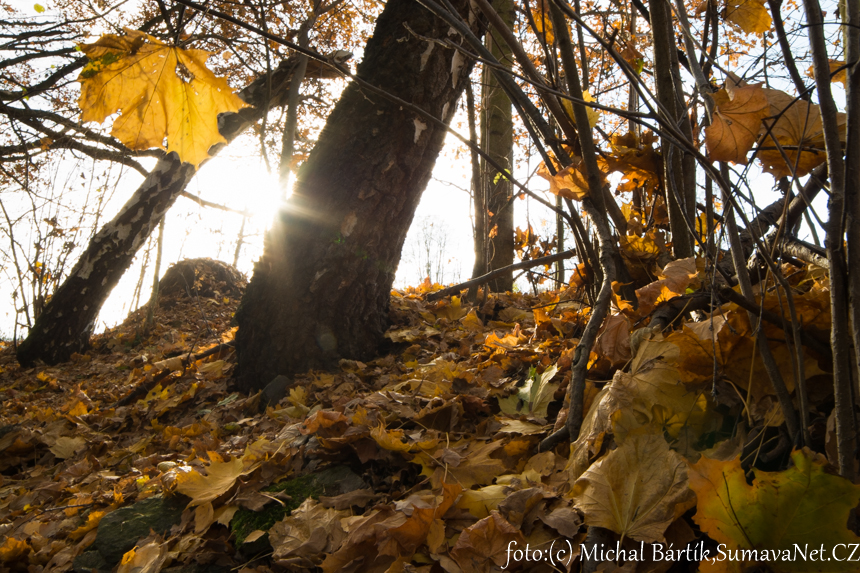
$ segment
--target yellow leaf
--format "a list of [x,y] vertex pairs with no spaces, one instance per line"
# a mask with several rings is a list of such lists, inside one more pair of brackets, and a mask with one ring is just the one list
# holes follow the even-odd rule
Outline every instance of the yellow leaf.
[[550,185],[550,192],[556,195],[569,199],[580,200],[588,194],[588,185],[585,175],[581,170],[577,169],[577,164],[573,164],[563,169],[557,171],[556,175],[551,175],[545,164],[541,163],[537,170],[537,174],[548,181]]
[[372,438],[376,441],[379,446],[387,450],[405,452],[409,451],[412,446],[402,441],[405,433],[401,430],[393,430],[389,431],[384,428],[385,427],[381,425],[372,429],[370,433]]
[[79,76],[81,87],[79,105],[82,110],[82,121],[102,122],[109,116],[121,110],[121,116],[115,120],[111,133],[131,149],[140,150],[156,147],[177,152],[181,160],[197,166],[208,157],[210,146],[225,140],[218,130],[218,113],[235,112],[247,106],[231,89],[225,79],[216,77],[204,64],[210,53],[202,50],[184,50],[170,46],[142,32],[127,29],[124,36],[105,34],[96,43],[79,46],[90,60]]
[[[592,128],[596,126],[600,118],[600,112],[596,109],[590,106],[586,106],[587,115],[590,127]],[[568,113],[569,117],[574,124],[576,123],[574,118],[573,103],[570,99],[563,99],[562,103],[565,109]],[[588,90],[583,92],[583,100],[586,102],[596,102],[597,100],[592,96]]]
[[761,34],[769,30],[772,25],[772,19],[765,6],[766,0],[728,0],[726,4],[725,12],[724,16],[726,20],[737,26],[744,32],[748,34]]
[[768,115],[769,108],[768,101],[763,89],[759,86],[744,86],[727,91],[725,88],[713,95],[716,106],[712,124],[705,128],[705,143],[712,161],[730,161],[736,163],[747,164],[746,156],[758,137],[761,126],[761,120]]
[[4,542],[0,547],[0,563],[10,563],[19,562],[24,559],[26,555],[30,553],[32,549],[27,542],[18,540],[10,536],[6,538]]
[[187,473],[179,473],[177,491],[191,498],[190,506],[196,506],[210,502],[227,492],[232,488],[239,476],[243,474],[243,462],[242,458],[237,457],[228,462],[214,462],[209,465],[205,476],[194,470]]
[[121,562],[116,573],[157,573],[161,568],[167,558],[167,543],[160,543],[155,540],[142,547],[137,547],[124,554]]
[[476,490],[467,490],[463,492],[457,504],[458,507],[467,511],[477,518],[482,519],[488,516],[492,510],[497,509],[500,503],[506,499],[508,495],[507,491],[508,487],[504,485],[489,485]]
[[536,8],[531,10],[537,34],[544,37],[547,45],[552,45],[554,41],[553,27],[550,12],[550,4],[545,0],[540,0]]
[[69,410],[68,415],[71,416],[82,416],[87,414],[88,410],[86,404],[81,401],[79,401]]
[[646,235],[645,237],[629,236],[623,236],[619,238],[620,245],[625,255],[641,259],[656,259],[660,253],[660,247],[655,241],[653,237]]
[[843,84],[844,89],[848,90],[847,81],[847,68],[844,68],[845,64],[845,61],[830,60],[829,64],[831,75],[831,82],[839,82]]
[[82,538],[86,534],[97,527],[105,513],[102,511],[94,511],[89,514],[86,522],[82,525],[68,534],[68,538],[75,540]]
[[586,525],[608,528],[625,537],[647,542],[663,542],[665,529],[696,502],[694,496],[688,488],[686,464],[679,454],[671,450],[663,437],[652,433],[638,433],[627,437],[623,444],[592,465],[575,483],[572,492],[575,505],[584,513]]
[[[846,548],[855,546],[860,540],[846,525],[860,498],[860,487],[843,478],[825,472],[826,459],[805,449],[792,453],[793,467],[781,472],[754,471],[755,479],[749,485],[739,459],[723,462],[703,457],[689,469],[690,486],[697,494],[697,510],[694,520],[709,537],[731,549],[751,549],[779,551],[780,560],[770,559],[774,572],[806,571],[835,572],[857,570],[857,563],[846,560],[850,553]],[[797,558],[794,546],[825,550],[820,560]],[[784,551],[790,551],[791,558],[783,559]]]

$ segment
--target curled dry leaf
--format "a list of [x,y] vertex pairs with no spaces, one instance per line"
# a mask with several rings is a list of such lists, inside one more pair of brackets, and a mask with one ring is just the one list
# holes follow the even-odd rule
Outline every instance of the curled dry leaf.
[[311,559],[315,558],[319,559],[324,554],[336,551],[341,545],[346,537],[340,522],[341,518],[347,516],[349,512],[328,509],[312,499],[307,499],[287,517],[275,524],[269,531],[269,536],[274,552],[274,559],[282,559],[293,556],[299,556]]

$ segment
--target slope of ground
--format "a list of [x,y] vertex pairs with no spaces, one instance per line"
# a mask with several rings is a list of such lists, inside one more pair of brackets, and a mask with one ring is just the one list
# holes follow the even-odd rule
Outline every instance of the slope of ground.
[[[277,379],[265,391],[249,396],[233,391],[230,323],[242,290],[214,270],[187,289],[168,289],[156,312],[156,327],[142,333],[145,310],[132,314],[121,326],[94,339],[93,350],[57,367],[19,369],[8,346],[0,353],[0,569],[22,571],[120,571],[121,572],[323,570],[323,571],[575,570],[585,532],[602,533],[629,548],[664,542],[678,548],[701,542],[716,547],[703,501],[721,495],[691,481],[710,460],[740,460],[746,470],[755,465],[786,472],[791,448],[783,438],[781,411],[760,370],[746,313],[728,304],[672,330],[643,329],[646,320],[619,300],[592,353],[581,437],[572,445],[537,454],[537,444],[564,418],[565,398],[576,343],[590,309],[576,292],[490,295],[471,307],[456,296],[429,303],[426,295],[439,285],[392,293],[390,342],[380,357],[368,363],[342,360],[338,372],[312,372],[294,379]],[[826,359],[808,350],[802,379],[808,384],[812,427],[821,429],[808,446],[829,452],[827,418],[832,408]],[[810,270],[795,297],[805,328],[827,330],[826,288]],[[701,556],[691,553],[668,560],[649,552],[603,565],[604,571],[695,571]],[[693,261],[685,279],[657,283],[652,308],[674,298],[682,300],[701,285]],[[767,331],[790,382],[792,353],[781,328]],[[808,519],[827,516],[846,522],[841,506],[811,509]],[[809,448],[792,462],[800,468],[804,459],[813,470],[826,463]],[[779,309],[776,297],[764,297],[765,309]],[[780,546],[793,540],[789,535],[763,544]],[[726,461],[708,471],[735,471]]]

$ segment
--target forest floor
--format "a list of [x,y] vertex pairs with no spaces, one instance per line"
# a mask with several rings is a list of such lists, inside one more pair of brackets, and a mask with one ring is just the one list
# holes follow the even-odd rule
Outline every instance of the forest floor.
[[[636,502],[644,506],[652,495],[663,509],[659,516],[629,516],[622,529],[628,548],[650,539],[682,548],[707,539],[691,517],[695,503],[684,461],[667,443],[694,462],[706,450],[724,461],[751,449],[744,429],[737,430],[737,393],[721,401],[722,417],[707,408],[711,379],[665,382],[666,372],[683,372],[683,352],[660,337],[631,345],[629,320],[620,315],[603,329],[589,371],[585,410],[596,404],[577,443],[536,454],[538,442],[552,431],[564,401],[577,339],[587,317],[585,306],[558,293],[491,295],[476,307],[455,297],[426,301],[435,284],[393,293],[385,353],[368,363],[342,359],[338,371],[306,373],[250,396],[234,389],[233,318],[242,290],[202,271],[193,296],[174,288],[161,297],[152,330],[143,334],[145,308],[130,315],[122,325],[94,338],[91,350],[65,364],[21,369],[9,345],[0,352],[0,571],[169,572],[302,570],[347,571],[570,571],[585,535],[583,520],[620,531],[583,496],[589,487],[615,487],[611,477],[601,479],[597,460],[618,444],[639,444],[654,474]],[[602,565],[604,571],[694,571],[700,556],[661,561],[650,554]],[[750,386],[751,423],[773,415],[774,400]],[[619,388],[635,375],[651,389],[605,397],[613,371]],[[717,329],[738,349],[746,348],[742,325]],[[608,469],[623,479],[635,468],[614,466]],[[781,468],[787,467],[788,455],[783,447]],[[754,369],[740,357],[737,368]],[[822,375],[816,363],[809,376]]]

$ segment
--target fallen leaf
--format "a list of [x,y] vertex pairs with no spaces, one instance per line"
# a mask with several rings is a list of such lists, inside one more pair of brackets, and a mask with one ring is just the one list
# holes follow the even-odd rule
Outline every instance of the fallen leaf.
[[309,558],[320,558],[325,554],[331,553],[339,549],[346,537],[340,523],[341,518],[347,516],[347,512],[326,508],[314,500],[309,498],[290,514],[269,529],[269,539],[273,547],[275,559],[283,559],[294,555]]
[[625,538],[648,542],[663,542],[665,529],[695,503],[695,497],[688,488],[686,461],[670,448],[661,434],[639,432],[628,436],[623,444],[592,465],[574,484],[572,494],[575,506],[585,514],[585,524],[610,529]]
[[[860,500],[860,487],[841,477],[827,473],[825,458],[805,448],[792,453],[793,467],[781,472],[765,472],[754,468],[753,482],[748,484],[739,457],[727,463],[703,457],[689,469],[689,482],[698,500],[694,520],[709,537],[731,549],[752,549],[777,551],[781,557],[786,550],[793,556],[794,547],[824,548],[823,555],[848,557],[847,552],[839,549],[856,546],[860,538],[847,528],[848,519]],[[791,557],[770,564],[776,572],[812,571],[823,572],[857,571],[857,562],[829,560],[825,562]]]
[[206,469],[206,476],[195,470],[178,474],[178,480],[177,491],[191,498],[190,506],[196,506],[213,501],[230,490],[234,485],[239,476],[244,472],[242,459],[237,457],[228,462],[213,462]]
[[81,437],[72,437],[64,436],[59,438],[49,450],[59,459],[67,459],[72,457],[86,446],[86,440]]
[[507,561],[507,548],[512,542],[525,548],[525,540],[521,532],[515,528],[502,517],[498,511],[492,511],[490,515],[464,530],[460,535],[454,547],[451,551],[451,555],[462,569],[469,572],[489,572],[493,564],[499,567],[504,566]]
[[153,541],[143,546],[135,548],[123,555],[122,560],[117,570],[117,573],[157,573],[161,568],[167,557],[167,543],[162,543]]

